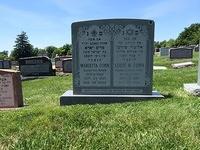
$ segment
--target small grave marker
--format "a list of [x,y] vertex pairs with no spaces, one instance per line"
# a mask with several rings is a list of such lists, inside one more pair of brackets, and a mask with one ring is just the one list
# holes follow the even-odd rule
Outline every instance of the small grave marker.
[[21,83],[20,72],[13,70],[0,69],[0,108],[8,108],[24,106],[23,105],[22,86]]

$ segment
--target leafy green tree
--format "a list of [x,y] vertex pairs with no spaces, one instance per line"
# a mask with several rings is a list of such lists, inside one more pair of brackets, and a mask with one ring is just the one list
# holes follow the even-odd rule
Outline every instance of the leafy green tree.
[[173,39],[169,39],[166,43],[166,47],[169,47],[170,48],[175,46],[176,44],[175,45],[175,40]]
[[26,32],[22,31],[21,34],[17,35],[16,41],[15,42],[16,44],[14,45],[14,49],[11,53],[11,56],[15,58],[15,60],[18,60],[19,58],[28,57],[35,56],[36,54],[34,52],[33,46],[29,43],[28,36],[27,37]]
[[154,47],[157,48],[161,48],[160,42],[159,41],[155,41],[154,43]]
[[8,57],[8,51],[4,50],[5,51],[0,52],[0,55],[4,55]]
[[72,53],[72,46],[70,44],[66,44],[61,47],[56,49],[53,53],[53,57],[57,56],[56,55],[60,56],[71,55]]
[[63,55],[62,54],[62,48],[57,48],[53,53],[53,57],[56,57],[56,55],[59,56]]
[[0,53],[0,60],[3,60],[7,58],[7,56],[3,54]]
[[54,51],[58,48],[54,46],[47,46],[49,47],[45,47],[47,48],[45,49],[47,53],[47,56],[50,58],[52,58]]
[[199,43],[200,35],[200,23],[194,23],[196,24],[191,24],[189,27],[185,28],[183,32],[181,32],[176,40],[176,44],[177,46],[188,45],[198,44]]
[[38,54],[38,56],[47,56],[47,53],[46,49],[41,49],[37,48]]
[[161,47],[166,47],[167,43],[167,41],[165,40],[163,41],[161,41],[160,44]]
[[72,46],[68,44],[64,44],[66,45],[63,45],[62,49],[61,47],[62,51],[62,55],[68,55],[72,54]]

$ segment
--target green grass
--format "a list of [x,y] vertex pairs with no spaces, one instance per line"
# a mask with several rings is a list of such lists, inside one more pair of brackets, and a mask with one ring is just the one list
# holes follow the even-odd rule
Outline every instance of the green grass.
[[[200,98],[190,95],[183,90],[183,83],[189,83],[196,82],[197,78],[197,66],[175,70],[170,67],[171,63],[180,62],[183,60],[172,61],[165,58],[155,57],[154,64],[167,66],[169,70],[160,70],[154,71],[154,88],[164,94],[166,98],[162,100],[156,100],[136,102],[130,102],[119,104],[113,104],[79,105],[59,107],[59,97],[68,89],[72,88],[72,76],[54,77],[28,81],[23,81],[23,88],[24,100],[27,106],[21,109],[8,111],[0,111],[0,149],[12,149],[27,150],[50,149],[54,150],[59,149],[83,149],[87,150],[92,149],[177,149],[200,149]],[[197,65],[198,58],[197,53],[195,53],[193,60]]]

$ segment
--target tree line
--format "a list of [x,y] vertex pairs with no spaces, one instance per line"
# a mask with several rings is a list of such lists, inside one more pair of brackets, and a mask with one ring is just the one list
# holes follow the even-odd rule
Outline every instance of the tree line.
[[176,39],[169,39],[168,41],[166,40],[162,41],[158,42],[160,41],[155,41],[154,44],[155,48],[166,47],[175,47],[184,46],[195,45],[199,44],[200,36],[200,23],[195,23],[193,24],[192,24],[188,27],[184,28],[184,29],[179,35]]
[[13,60],[19,60],[19,58],[27,57],[40,56],[48,56],[49,58],[53,58],[57,56],[71,55],[72,53],[72,47],[70,44],[66,44],[61,47],[49,46],[43,49],[35,47],[29,42],[28,37],[26,33],[27,32],[22,31],[21,34],[17,35],[17,36],[14,47],[13,52],[12,50],[10,56],[8,56],[8,51],[6,51],[0,52],[0,60],[8,59]]

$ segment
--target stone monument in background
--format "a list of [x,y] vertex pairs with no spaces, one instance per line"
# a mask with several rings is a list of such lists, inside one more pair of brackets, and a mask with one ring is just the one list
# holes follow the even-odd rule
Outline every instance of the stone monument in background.
[[169,48],[165,47],[161,47],[160,50],[160,56],[167,56],[165,57],[169,56]]
[[11,61],[9,60],[0,60],[0,69],[11,69]]
[[20,58],[19,63],[19,68],[22,76],[50,76],[55,75],[55,73],[52,67],[52,65],[51,61],[48,57],[42,56],[38,56],[36,57],[32,57]]
[[88,103],[107,103],[129,101],[134,101],[135,99],[148,98],[153,98],[164,97],[157,92],[152,92],[153,59],[154,41],[154,21],[150,20],[126,19],[110,19],[106,20],[98,20],[72,23],[72,34],[73,56],[73,91],[69,90],[61,96],[60,101],[61,105]]
[[21,83],[20,72],[13,70],[0,69],[0,108],[8,108],[24,106],[23,105],[22,86]]
[[66,58],[68,59],[64,59],[62,62],[62,66],[64,74],[65,73],[72,73],[72,58]]
[[171,48],[169,51],[170,59],[188,59],[193,58],[193,49],[191,48],[179,47],[181,48]]

